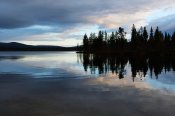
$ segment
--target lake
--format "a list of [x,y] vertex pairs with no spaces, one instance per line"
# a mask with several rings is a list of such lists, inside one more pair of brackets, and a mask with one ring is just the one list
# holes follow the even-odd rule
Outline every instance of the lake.
[[0,56],[0,73],[3,74],[25,74],[30,75],[34,78],[65,78],[65,79],[73,77],[74,78],[83,77],[87,76],[87,73],[84,72],[83,67],[81,64],[77,63],[77,56],[75,52],[2,52]]
[[140,55],[136,56],[112,55],[92,54],[78,54],[74,52],[0,52],[0,115],[7,116],[20,116],[18,115],[27,116],[84,116],[88,115],[101,116],[111,115],[109,116],[124,115],[145,115],[174,116],[175,112],[174,110],[175,104],[174,100],[175,98],[175,65],[174,56],[159,56],[155,55],[149,56],[144,56]]

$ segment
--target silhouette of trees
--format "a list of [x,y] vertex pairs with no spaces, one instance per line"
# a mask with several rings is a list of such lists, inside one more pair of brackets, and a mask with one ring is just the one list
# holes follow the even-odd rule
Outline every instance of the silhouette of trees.
[[175,45],[175,31],[172,35],[171,39],[172,41],[172,46],[174,49]]
[[162,48],[162,44],[164,37],[164,36],[161,31],[160,31],[158,27],[157,27],[154,34],[154,47],[158,49],[161,49]]
[[144,27],[143,34],[144,44],[146,45],[148,41],[148,33],[146,27]]
[[133,24],[131,35],[131,41],[132,47],[136,47],[137,45],[137,31],[135,25]]
[[124,52],[122,53],[128,52],[132,53],[134,52],[138,52],[140,53],[144,51],[144,53],[155,52],[175,52],[175,31],[172,35],[166,32],[164,33],[157,27],[154,32],[152,26],[149,33],[148,32],[146,27],[142,27],[142,25],[138,31],[133,23],[133,25],[131,31],[131,41],[127,41],[126,37],[126,33],[124,30],[124,28],[120,27],[115,32],[111,32],[111,34],[109,34],[105,31],[99,31],[97,35],[97,37],[95,33],[91,33],[89,37],[85,34],[83,40],[83,47],[82,51],[85,52],[96,52],[113,53]]
[[[124,29],[125,28],[120,27],[114,32],[110,32],[110,34],[105,31],[99,31],[97,37],[95,33],[91,33],[89,37],[86,34],[84,35],[82,51],[87,54],[83,54],[83,59],[82,61],[86,72],[88,68],[89,68],[91,72],[92,73],[96,74],[96,70],[100,74],[111,72],[114,74],[118,75],[120,79],[124,78],[125,74],[125,68],[126,64],[130,63],[133,80],[134,81],[136,77],[140,77],[141,79],[146,76],[149,71],[151,76],[156,75],[154,76],[158,79],[159,74],[161,74],[163,70],[164,71],[170,71],[171,69],[175,71],[175,32],[171,34],[167,32],[162,32],[158,27],[155,29],[151,28],[149,32],[148,32],[146,27],[144,27],[136,28],[134,24],[133,25],[131,31],[131,40],[127,41],[126,37],[126,33]],[[103,54],[103,53],[107,53],[108,54]]]
[[115,36],[113,31],[110,37],[109,44],[109,45],[111,49],[114,49],[115,47]]
[[91,33],[89,37],[85,34],[83,40],[83,51],[86,52],[90,52],[103,50],[107,51],[116,49],[123,48],[126,46],[127,42],[126,35],[126,31],[125,33],[124,28],[120,27],[119,28],[116,32],[112,32],[109,36],[108,33],[105,31],[100,31],[99,30],[98,35],[97,37],[95,33]]
[[85,33],[83,41],[83,48],[84,50],[88,49],[89,46],[88,41],[89,43],[88,38],[88,37]]
[[127,43],[127,41],[125,37],[126,37],[126,31],[125,33],[124,28],[119,27],[117,34],[116,32],[117,36],[116,34],[116,40],[117,46],[123,48]]
[[153,48],[154,44],[154,32],[152,27],[151,26],[150,33],[150,34],[148,42],[150,48]]
[[165,34],[164,43],[166,48],[169,48],[171,44],[171,35],[165,32]]

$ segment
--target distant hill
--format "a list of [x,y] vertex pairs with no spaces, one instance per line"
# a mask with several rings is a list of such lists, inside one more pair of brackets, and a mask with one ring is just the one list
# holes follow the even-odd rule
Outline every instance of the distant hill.
[[0,42],[0,51],[76,51],[77,49],[77,47],[68,47],[54,46],[50,46],[40,45],[36,46],[32,45],[28,45],[20,43],[15,42],[7,43]]

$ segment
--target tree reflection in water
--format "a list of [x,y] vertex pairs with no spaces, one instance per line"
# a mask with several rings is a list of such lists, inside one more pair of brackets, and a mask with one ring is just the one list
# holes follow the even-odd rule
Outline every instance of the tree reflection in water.
[[97,73],[100,74],[106,74],[110,72],[112,72],[112,74],[116,74],[120,79],[124,78],[127,72],[126,67],[127,69],[127,64],[130,64],[133,81],[137,76],[142,80],[144,79],[148,72],[150,72],[151,79],[153,75],[155,75],[157,80],[159,76],[164,70],[164,72],[175,71],[175,55],[169,54],[148,54],[150,55],[140,54],[130,55],[122,54],[118,55],[104,54],[91,54],[83,53],[81,54],[77,54],[79,61],[83,64],[84,68],[84,69],[86,72],[89,68],[92,75]]

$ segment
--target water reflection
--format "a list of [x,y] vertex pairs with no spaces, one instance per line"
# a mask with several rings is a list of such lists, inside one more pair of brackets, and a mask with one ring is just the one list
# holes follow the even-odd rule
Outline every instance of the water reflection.
[[116,74],[120,79],[124,78],[127,74],[128,73],[127,68],[130,67],[130,70],[132,74],[133,82],[137,76],[138,78],[139,76],[140,80],[144,80],[145,76],[149,74],[151,79],[154,75],[155,76],[157,80],[163,72],[167,73],[165,72],[175,71],[175,56],[173,55],[154,54],[150,55],[113,55],[95,54],[78,54],[79,59],[83,65],[85,71],[90,70],[91,74],[97,74],[95,73],[102,74],[106,74],[112,72],[112,74]]
[[[0,101],[0,115],[4,116],[18,114],[25,116],[32,115],[52,114],[55,115],[59,114],[72,115],[98,115],[104,114],[117,115],[115,114],[124,115],[134,114],[137,115],[144,115],[146,116],[150,114],[157,116],[165,116],[163,115],[173,116],[175,111],[174,110],[175,103],[173,102],[174,98],[174,92],[158,92],[165,88],[169,90],[175,90],[175,81],[173,69],[174,65],[173,56],[149,56],[141,55],[137,56],[117,55],[84,54],[77,54],[73,52],[20,52],[12,53],[8,52],[6,53],[0,53],[3,60],[0,60],[0,94],[1,92]],[[138,81],[138,76],[140,80],[147,79],[144,81]],[[95,73],[96,78],[92,78]],[[45,78],[47,77],[53,77],[51,78]],[[87,79],[81,79],[85,77]],[[156,88],[156,90],[152,89]]]
[[24,58],[24,56],[0,56],[0,60],[9,60],[7,59],[12,60],[18,60]]
[[106,78],[105,81],[106,83],[109,78],[113,79],[110,82],[125,83],[129,84],[145,85],[145,84],[154,88],[161,88],[171,89],[175,90],[175,72],[174,74],[175,68],[175,56],[171,55],[119,55],[89,54],[77,54],[74,52],[0,52],[0,78],[6,75],[13,78],[13,75],[30,75],[23,78],[33,77],[31,78],[47,78],[54,79],[52,78],[61,79],[78,79],[91,78],[102,79],[99,77]]
[[82,77],[82,78],[87,75],[84,71],[83,68],[83,66],[77,63],[77,57],[75,52],[0,52],[0,74],[20,74],[30,75],[35,78],[71,78],[77,78]]

